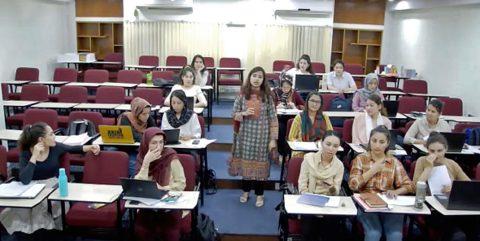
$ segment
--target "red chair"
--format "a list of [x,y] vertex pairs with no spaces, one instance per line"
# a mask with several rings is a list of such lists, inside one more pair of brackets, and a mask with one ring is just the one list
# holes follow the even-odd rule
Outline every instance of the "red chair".
[[428,84],[426,81],[422,80],[418,80],[406,79],[403,84],[403,91],[408,94],[414,93],[419,94],[427,94],[428,92]]
[[357,75],[364,74],[364,70],[362,65],[360,64],[345,64],[344,71],[349,73],[352,74]]
[[404,96],[399,98],[399,101],[398,112],[403,114],[407,114],[412,112],[413,111],[423,112],[426,110],[426,106],[425,99],[424,99],[420,97]]
[[173,81],[173,78],[175,74],[175,72],[171,71],[152,71],[152,78],[153,80],[158,79],[163,79],[171,81]]
[[95,69],[89,69],[85,71],[84,78],[84,82],[95,83],[101,83],[108,82],[109,80],[109,74],[107,70]]
[[8,85],[4,83],[1,83],[2,93],[2,100],[9,100],[9,94]]
[[400,128],[399,129],[401,133],[403,133],[404,136],[408,131],[415,121],[414,120],[410,120],[412,121],[407,122],[405,126]]
[[[95,124],[95,128],[97,132],[99,131],[98,126],[103,124],[108,125],[105,120],[109,118],[104,118],[100,112],[84,111],[73,111],[67,116],[60,116],[59,119],[59,126],[62,127],[67,128],[69,123],[76,120],[85,119],[90,121]],[[113,120],[112,124],[115,124]]]
[[215,63],[214,65],[215,62],[213,57],[204,57],[204,65],[207,67],[215,67]]
[[170,55],[172,56],[167,56],[166,61],[166,66],[183,66],[187,65],[187,57],[183,56],[178,56]]
[[338,94],[321,94],[323,102],[322,105],[322,111],[328,111],[330,107],[331,101],[335,98],[341,96]]
[[102,86],[97,89],[97,91],[95,99],[95,103],[106,103],[117,104],[121,104],[125,102],[125,91],[124,89],[120,87],[116,87]]
[[123,58],[123,54],[121,53],[110,53],[105,56],[104,61],[109,62],[120,62],[122,63],[118,65],[114,64],[105,64],[103,65],[103,69],[106,69],[108,72],[109,70],[109,78],[113,80],[117,78],[117,75],[118,71],[122,70],[124,61]]
[[480,180],[480,163],[476,166],[475,179],[476,180]]
[[[48,86],[44,85],[29,84],[22,87],[22,90],[20,94],[20,100],[31,101],[48,101]],[[7,117],[6,120],[7,125],[12,126],[22,126],[22,125],[24,118],[24,113],[18,113]]]
[[120,70],[118,73],[117,78],[117,82],[121,83],[125,83],[140,84],[143,82],[143,72],[138,70]]
[[150,103],[152,105],[158,105],[163,106],[164,100],[163,94],[163,90],[158,88],[137,88],[133,90],[133,97],[139,97],[144,99]]
[[78,77],[78,73],[75,69],[65,68],[56,68],[54,72],[53,81],[59,81],[76,82]]
[[26,125],[30,125],[34,124],[38,122],[43,122],[49,125],[52,129],[53,130],[57,130],[58,128],[58,115],[56,111],[51,109],[27,109],[25,112],[24,122],[24,126]]
[[159,59],[157,56],[145,55],[144,55],[139,57],[139,65],[152,66],[159,66]]
[[[216,91],[217,99],[218,101],[219,91],[219,86],[223,85],[232,86],[242,86],[243,74],[241,71],[223,70],[221,70],[217,72],[218,84],[216,87]],[[241,64],[240,59],[236,58],[221,58],[220,61],[220,66],[218,67],[225,68],[241,68]],[[224,77],[225,74],[228,77]],[[238,76],[236,77],[233,76]]]
[[409,174],[410,179],[413,179],[415,169],[416,165],[416,162],[418,161],[413,161],[410,166],[409,173]]
[[5,180],[8,178],[7,163],[7,150],[5,146],[1,145],[0,146],[0,174],[4,181]]
[[[296,188],[298,188],[298,182],[302,161],[303,163],[303,158],[299,158],[297,157],[291,159],[288,164],[287,179],[287,183],[291,183]],[[289,218],[288,220],[288,224],[287,237],[290,235],[301,235],[302,231],[301,230],[301,223],[300,219],[296,218]]]
[[[186,180],[186,184],[185,191],[193,191],[197,189],[196,186],[196,180],[195,161],[192,155],[186,154],[177,154],[177,156],[182,165],[184,172],[184,173]],[[181,220],[180,229],[180,233],[184,235],[189,234],[192,232],[191,227],[192,217],[190,212],[188,215]]]
[[58,95],[58,101],[60,102],[73,103],[86,103],[88,98],[88,92],[86,87],[78,86],[62,86]]
[[294,118],[290,118],[289,120],[288,118],[286,129],[286,140],[290,140],[289,139],[290,130],[294,120]]
[[293,61],[287,60],[275,60],[273,63],[273,67],[272,69],[274,72],[279,71],[283,71],[286,66],[290,66],[286,69],[290,69],[294,67],[295,67],[295,65]]
[[352,135],[353,119],[345,119],[343,125],[342,134],[342,138],[344,142],[348,143],[352,143],[353,138]]
[[463,103],[462,99],[458,98],[453,98],[441,97],[437,99],[441,101],[444,103],[442,114],[446,115],[461,116],[463,115]]
[[311,63],[312,69],[314,72],[315,73],[325,73],[325,65],[323,63],[319,62],[313,62]]
[[480,128],[480,123],[465,123],[459,122],[461,123],[457,123],[452,131],[452,132],[459,133],[465,133],[466,129],[469,128]]
[[15,80],[23,80],[38,81],[39,79],[39,69],[37,68],[24,67],[20,67],[16,69]]
[[[97,157],[91,153],[86,154],[87,161],[85,163],[84,170],[83,183],[99,184],[116,185],[120,185],[120,178],[124,178],[128,177],[128,167],[129,157],[125,152],[115,151],[102,151]],[[121,219],[122,216],[125,211],[124,201],[117,200],[117,201],[98,209],[89,208],[89,203],[81,202],[77,202],[72,205],[66,216],[66,222],[70,227],[93,228],[102,228],[107,229],[116,228],[120,229]],[[120,213],[117,212],[117,205],[120,205]]]

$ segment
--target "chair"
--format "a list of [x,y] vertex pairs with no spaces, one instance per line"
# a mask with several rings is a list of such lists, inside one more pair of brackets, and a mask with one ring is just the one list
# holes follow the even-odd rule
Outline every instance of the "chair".
[[415,121],[414,120],[410,120],[412,121],[407,122],[404,127],[399,128],[400,131],[403,135],[407,135],[406,134]]
[[109,80],[109,74],[107,70],[95,69],[89,69],[85,71],[84,78],[84,82],[95,83],[101,83],[108,82]]
[[147,101],[152,105],[158,105],[163,106],[164,100],[163,93],[163,89],[157,88],[137,88],[133,90],[132,94],[134,98],[137,97],[143,98]]
[[95,103],[106,103],[117,104],[121,104],[125,102],[125,91],[124,89],[120,87],[116,87],[102,86],[97,89],[97,91],[95,99]]
[[58,101],[60,102],[75,103],[86,103],[88,98],[88,92],[86,87],[78,86],[62,86],[58,95]]
[[117,77],[118,71],[122,70],[124,61],[123,58],[123,54],[121,53],[110,53],[105,56],[104,61],[109,62],[121,62],[121,64],[120,65],[112,64],[104,64],[102,68],[107,70],[108,72],[109,70],[109,78],[112,79],[116,79]]
[[5,180],[8,178],[7,163],[7,150],[5,146],[1,145],[0,146],[0,173],[1,177]]
[[139,57],[139,65],[152,66],[159,66],[159,58],[156,56],[147,55],[143,55]]
[[187,57],[183,56],[179,56],[169,55],[171,56],[167,56],[166,61],[166,66],[183,66],[187,65]]
[[153,80],[158,79],[163,79],[171,81],[173,81],[173,80],[175,73],[176,72],[170,71],[152,71],[152,78]]
[[475,179],[476,180],[480,180],[480,163],[476,166]]
[[[120,185],[120,178],[128,178],[128,167],[129,157],[125,152],[115,151],[102,151],[97,157],[91,153],[87,153],[84,169],[83,183],[99,184],[116,185]],[[88,207],[89,203],[79,202],[74,203],[66,215],[66,223],[71,227],[94,228],[103,228],[107,229],[114,228],[121,228],[121,218],[125,212],[124,201],[117,200],[117,201],[98,209],[92,209]],[[117,205],[120,205],[119,209],[120,213],[117,212]]]
[[204,65],[207,67],[215,67],[215,63],[214,65],[215,62],[213,57],[204,57]]
[[314,72],[315,73],[325,73],[325,65],[323,63],[319,62],[313,62],[311,63],[312,69]]
[[15,80],[23,80],[38,81],[39,79],[39,69],[37,68],[24,67],[20,67],[16,69],[15,78]]
[[54,72],[53,81],[60,81],[75,82],[77,81],[78,73],[75,69],[65,68],[56,68]]
[[[287,183],[291,183],[296,188],[298,188],[298,182],[300,171],[301,165],[303,161],[303,158],[295,157],[290,160],[288,164],[287,177]],[[288,221],[288,227],[286,235],[288,236],[293,234],[294,235],[301,235],[302,231],[301,230],[301,223],[300,219],[296,218],[289,218]]]
[[462,99],[458,98],[453,98],[441,97],[437,99],[441,101],[444,103],[442,114],[446,115],[461,116],[463,115],[463,104]]
[[364,74],[363,66],[360,64],[345,64],[344,71],[350,73],[350,74],[359,75]]
[[2,96],[2,100],[9,100],[9,94],[8,85],[4,83],[1,83]]
[[104,118],[100,112],[84,111],[73,111],[67,116],[60,116],[59,119],[59,126],[65,128],[67,128],[69,124],[70,123],[75,120],[84,119],[91,121],[95,126],[95,128],[97,132],[99,131],[98,126],[100,125],[107,124],[105,120],[107,118]]
[[428,84],[426,81],[422,80],[418,80],[406,79],[403,84],[403,91],[408,94],[416,93],[417,94],[427,94],[428,92]]
[[[45,85],[28,84],[28,85],[23,86],[20,95],[20,100],[31,101],[48,101],[48,87]],[[17,113],[6,118],[6,122],[8,126],[22,126],[23,121],[24,117],[24,113]]]
[[416,160],[412,162],[410,166],[409,173],[410,180],[411,179],[413,179],[415,169],[416,165],[417,160],[416,162]]
[[328,111],[330,107],[331,103],[332,100],[337,97],[342,97],[338,94],[330,94],[326,93],[328,94],[321,94],[323,102],[322,105],[322,111]]
[[293,124],[294,118],[290,118],[289,120],[288,118],[286,129],[286,140],[290,139],[289,138],[289,136],[292,124]]
[[58,128],[58,115],[56,111],[51,109],[27,109],[25,112],[24,122],[23,125],[30,125],[34,124],[38,122],[44,122],[49,125],[52,129],[53,130],[57,130]]
[[354,119],[345,119],[343,125],[342,134],[342,138],[344,142],[348,143],[352,143],[353,138],[352,135],[353,123]]
[[[223,70],[219,70],[217,76],[218,80],[218,84],[216,88],[217,100],[218,98],[219,85],[236,86],[241,86],[242,84],[243,75],[241,71]],[[236,58],[221,58],[220,61],[220,68],[241,68],[241,64],[240,59]],[[226,75],[231,78],[224,77],[222,76]],[[238,76],[236,77],[231,77],[230,76]]]
[[286,66],[290,66],[286,69],[290,69],[294,67],[295,67],[295,65],[293,61],[287,60],[276,60],[273,62],[273,66],[272,68],[273,72],[279,71],[283,71],[284,70]]
[[403,114],[407,114],[413,112],[411,111],[415,111],[422,112],[426,110],[426,108],[425,99],[418,97],[407,96],[403,96],[399,98],[399,101],[398,112]]
[[[185,191],[193,191],[197,189],[196,186],[196,180],[195,161],[192,155],[186,154],[177,154],[177,156],[182,165],[184,172],[186,180],[186,184]],[[192,214],[191,211],[188,215],[181,220],[180,229],[180,233],[183,234],[189,234],[191,231]]]
[[205,120],[203,116],[197,115],[201,129],[201,138],[204,138],[205,136]]
[[138,70],[120,70],[117,75],[117,82],[121,83],[125,83],[140,84],[143,82],[143,72]]
[[469,128],[480,128],[480,123],[465,123],[459,122],[461,123],[457,123],[452,131],[452,132],[459,133],[465,133],[466,129]]

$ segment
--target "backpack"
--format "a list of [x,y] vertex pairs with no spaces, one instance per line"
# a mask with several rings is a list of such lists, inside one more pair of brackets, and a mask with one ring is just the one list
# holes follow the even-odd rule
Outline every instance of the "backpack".
[[197,225],[194,231],[195,232],[194,236],[196,241],[215,241],[219,237],[218,232],[213,221],[208,215],[201,213],[198,216],[197,221]]
[[93,136],[97,134],[96,131],[94,123],[86,119],[78,119],[69,123],[69,125],[66,131],[65,135],[69,136],[74,135],[79,135],[85,133],[89,134],[87,135],[89,136]]
[[[351,99],[346,99],[339,96],[336,96],[330,103],[329,109],[327,110],[332,111],[351,111],[352,101]],[[338,127],[342,127],[343,125],[343,118],[330,118],[330,119],[332,126]]]
[[217,192],[216,177],[216,172],[212,169],[208,169],[205,174],[205,183],[204,185],[206,190],[206,194],[208,195],[212,195],[216,193]]
[[470,145],[480,145],[480,128],[468,128],[465,130],[466,136],[466,143]]

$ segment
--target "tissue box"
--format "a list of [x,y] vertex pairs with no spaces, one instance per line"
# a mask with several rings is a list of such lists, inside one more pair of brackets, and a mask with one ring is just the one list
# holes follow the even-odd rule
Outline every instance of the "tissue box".
[[57,61],[58,63],[77,62],[94,62],[96,61],[94,53],[67,53],[65,54],[64,54],[57,56]]

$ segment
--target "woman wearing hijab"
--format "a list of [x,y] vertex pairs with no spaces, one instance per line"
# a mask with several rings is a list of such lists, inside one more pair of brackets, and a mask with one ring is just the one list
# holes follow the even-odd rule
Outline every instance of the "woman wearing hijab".
[[379,84],[379,80],[377,74],[373,73],[369,73],[365,78],[363,88],[356,91],[352,101],[352,109],[357,112],[361,112],[365,110],[365,106],[367,105],[367,101],[369,97],[373,94],[375,94],[379,96],[383,102],[384,98],[380,91],[378,87]]
[[131,111],[122,113],[119,117],[118,121],[118,125],[127,125],[132,127],[133,136],[136,142],[140,142],[142,135],[147,128],[155,126],[155,121],[150,115],[151,109],[151,105],[145,100],[139,97],[135,97],[131,102]]
[[163,115],[161,128],[162,130],[175,129],[180,129],[180,140],[186,140],[197,139],[201,137],[201,127],[196,113],[186,107],[187,105],[187,98],[185,92],[181,90],[175,90],[169,95],[171,96],[170,103],[170,109]]
[[[183,168],[174,150],[170,148],[164,148],[166,137],[162,130],[156,127],[146,129],[143,135],[136,164],[137,173],[134,178],[141,180],[148,180],[155,181],[159,189],[174,191],[183,191],[186,185],[186,181]],[[155,240],[160,236],[166,241],[178,241],[180,238],[180,225],[181,219],[185,217],[186,213],[174,210],[139,210],[135,223],[135,233],[137,240]]]

